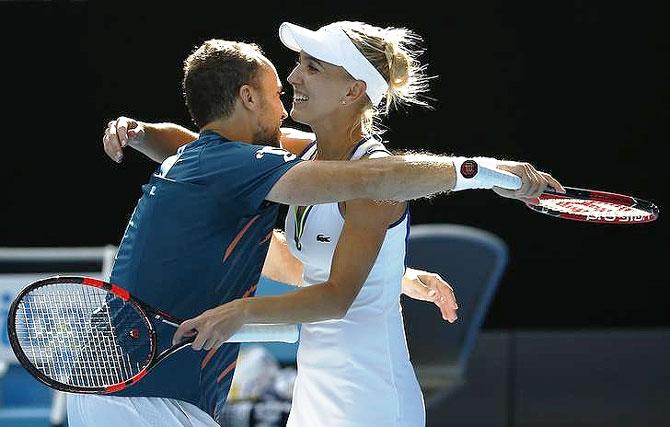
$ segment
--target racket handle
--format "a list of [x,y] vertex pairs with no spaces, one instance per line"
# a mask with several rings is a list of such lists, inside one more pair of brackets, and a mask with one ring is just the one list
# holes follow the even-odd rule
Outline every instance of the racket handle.
[[238,331],[228,339],[228,342],[235,342],[239,343],[250,342],[279,342],[294,343],[298,340],[299,334],[298,324],[245,324]]
[[487,169],[486,172],[492,174],[492,181],[495,186],[510,190],[516,190],[520,189],[522,185],[522,181],[520,177],[512,173],[497,168],[495,169]]

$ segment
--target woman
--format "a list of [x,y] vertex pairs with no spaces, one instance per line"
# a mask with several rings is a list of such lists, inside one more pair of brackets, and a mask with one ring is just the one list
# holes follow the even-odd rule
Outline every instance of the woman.
[[[191,329],[199,331],[194,348],[217,347],[220,339],[244,323],[281,321],[302,323],[297,361],[298,369],[288,426],[326,425],[331,426],[421,426],[425,424],[425,413],[421,391],[411,364],[405,339],[399,298],[405,267],[405,245],[409,223],[407,204],[366,200],[353,200],[345,203],[290,207],[286,220],[286,244],[276,243],[274,250],[283,251],[283,256],[268,257],[264,274],[287,283],[303,282],[304,287],[292,295],[244,299],[221,306],[183,324],[175,336],[176,341]],[[390,28],[384,29],[357,22],[337,22],[313,32],[285,22],[280,28],[280,38],[287,47],[299,53],[299,62],[287,79],[294,89],[291,117],[296,121],[311,126],[318,142],[305,147],[303,159],[341,160],[390,155],[382,142],[374,136],[373,117],[399,103],[423,104],[417,97],[426,87],[426,79],[412,49],[418,37],[409,30]],[[377,107],[384,97],[385,105],[380,111]],[[290,262],[271,262],[284,259]]]

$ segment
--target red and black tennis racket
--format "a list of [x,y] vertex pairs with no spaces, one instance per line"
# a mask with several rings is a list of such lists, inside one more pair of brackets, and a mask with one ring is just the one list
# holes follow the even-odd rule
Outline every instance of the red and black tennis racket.
[[649,201],[630,196],[615,193],[569,187],[565,187],[566,194],[558,193],[551,189],[547,189],[537,198],[526,203],[528,207],[538,212],[564,219],[597,223],[620,224],[635,224],[652,222],[658,218],[659,208]]
[[[136,299],[121,287],[89,277],[68,276],[56,276],[31,283],[19,293],[11,305],[8,316],[8,328],[10,343],[20,363],[36,378],[52,388],[67,392],[102,394],[114,393],[136,383],[165,358],[192,343],[194,336],[157,354],[157,336],[152,321],[158,321],[177,327],[181,321]],[[297,342],[299,328],[294,324],[255,324],[243,326],[228,342],[255,342],[270,341]]]
[[[658,218],[659,212],[658,207],[649,201],[626,195],[595,190],[569,187],[564,187],[567,193],[563,194],[548,187],[539,197],[526,202],[527,206],[537,212],[565,219],[596,223],[621,224],[636,224],[652,222]],[[498,169],[494,171],[488,168],[487,172],[495,176],[496,185],[506,189],[515,190],[521,188],[521,178],[511,173]]]

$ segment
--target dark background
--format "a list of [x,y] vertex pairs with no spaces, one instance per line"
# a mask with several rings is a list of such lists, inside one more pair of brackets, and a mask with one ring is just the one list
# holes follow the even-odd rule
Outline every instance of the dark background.
[[663,156],[670,134],[670,31],[670,8],[665,1],[628,2],[555,0],[510,2],[496,1],[448,2],[436,7],[437,2],[291,1],[265,3],[189,2],[176,7],[164,3],[0,2],[3,167],[0,246],[94,246],[117,243],[154,164],[130,151],[121,166],[110,161],[102,152],[101,137],[107,121],[122,114],[150,121],[173,121],[193,128],[180,94],[181,62],[196,45],[209,38],[227,38],[260,43],[284,80],[296,59],[276,37],[279,24],[285,20],[315,28],[339,19],[360,20],[379,25],[407,26],[425,37],[430,74],[439,76],[432,82],[435,110],[407,109],[392,114],[386,122],[392,148],[525,160],[554,175],[565,185],[633,194],[658,204],[663,214],[654,224],[628,226],[598,225],[559,220],[532,212],[519,203],[481,190],[412,202],[412,223],[459,223],[482,228],[501,236],[510,247],[510,261],[487,318],[484,328],[529,328],[650,327],[670,325],[666,269],[668,228],[663,212],[668,203],[668,163]]

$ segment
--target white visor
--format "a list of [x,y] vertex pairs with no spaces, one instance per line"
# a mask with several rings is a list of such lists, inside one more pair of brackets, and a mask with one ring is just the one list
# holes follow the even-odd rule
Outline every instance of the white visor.
[[297,52],[303,51],[314,58],[337,66],[341,66],[353,77],[366,83],[366,92],[375,107],[379,104],[388,89],[388,84],[384,78],[356,47],[341,27],[337,24],[332,24],[322,27],[317,32],[286,22],[280,24],[279,37],[283,44],[290,49]]

